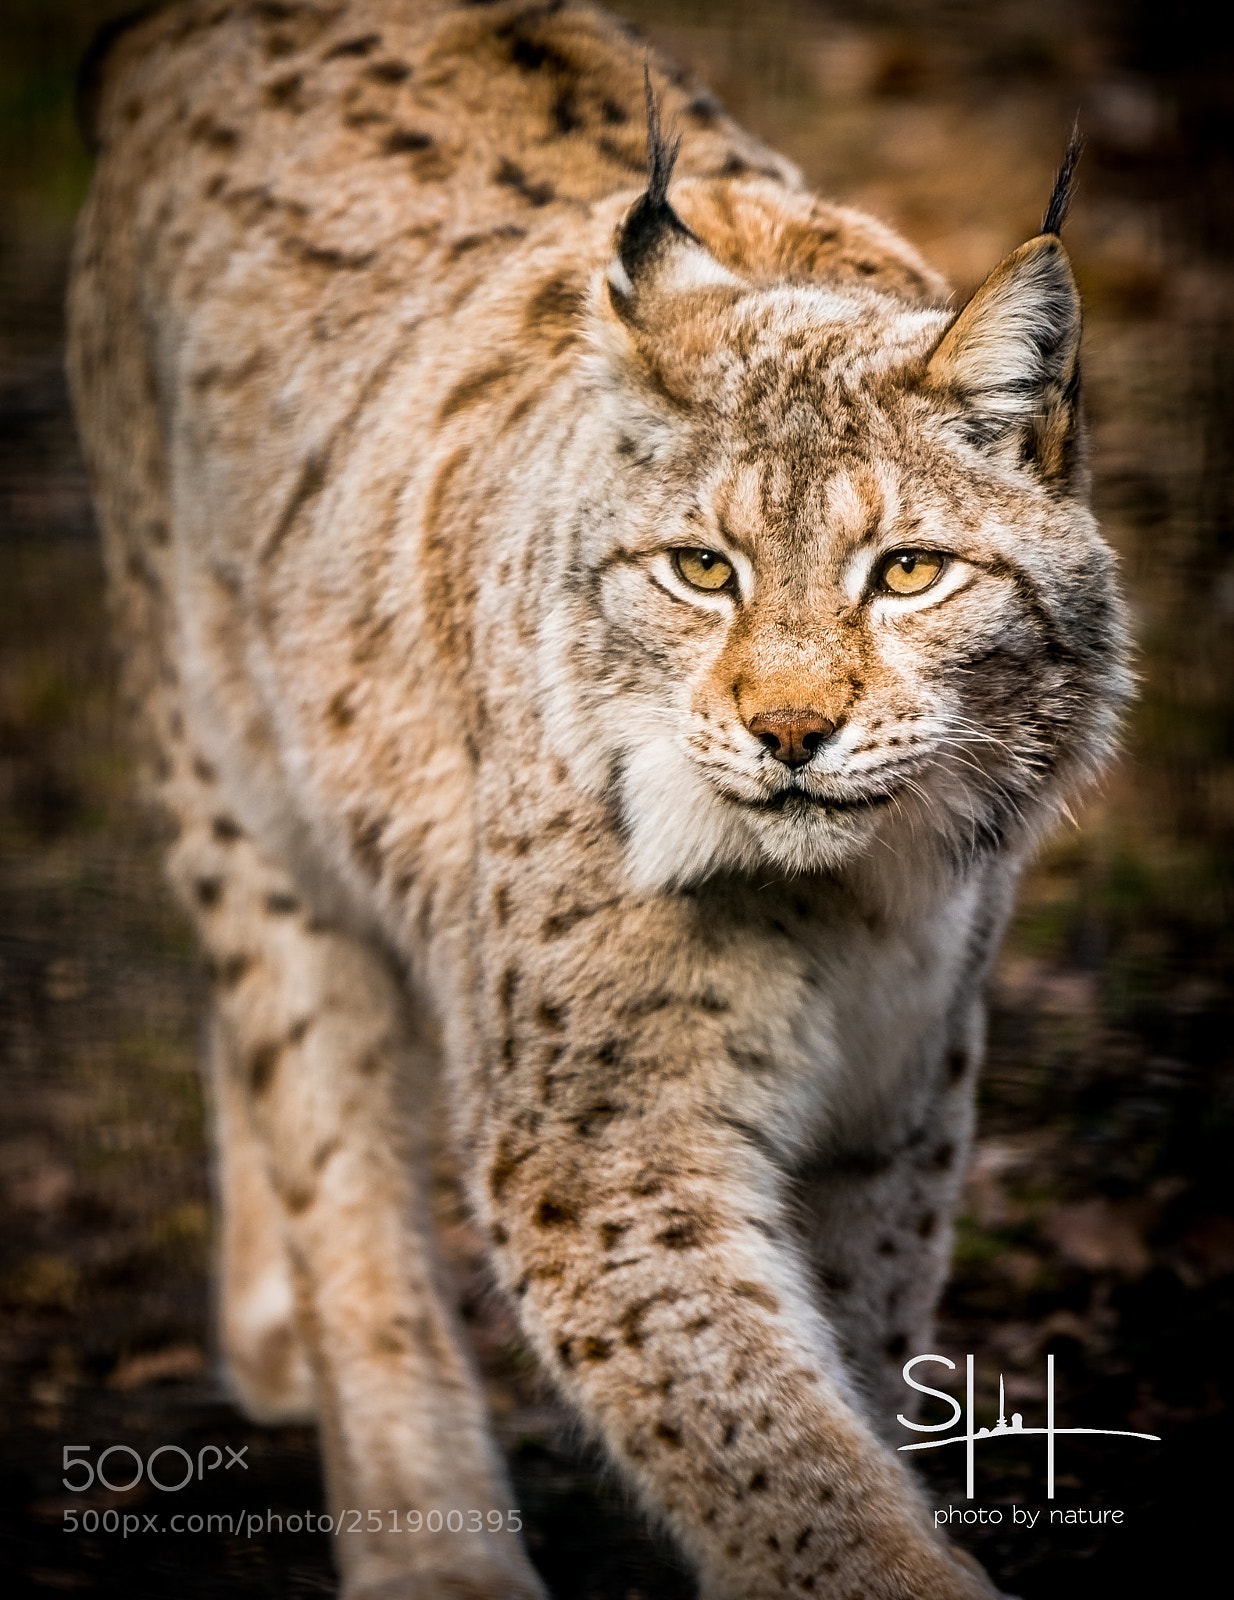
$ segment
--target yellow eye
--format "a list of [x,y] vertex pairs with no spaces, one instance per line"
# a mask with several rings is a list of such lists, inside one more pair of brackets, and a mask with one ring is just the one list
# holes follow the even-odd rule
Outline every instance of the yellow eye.
[[706,591],[718,591],[730,586],[734,576],[733,566],[722,557],[714,552],[704,549],[678,549],[672,553],[677,572],[685,582],[696,588]]
[[945,566],[945,557],[939,553],[919,550],[903,550],[894,552],[883,561],[879,574],[879,582],[883,589],[898,595],[914,595],[926,591],[937,579]]

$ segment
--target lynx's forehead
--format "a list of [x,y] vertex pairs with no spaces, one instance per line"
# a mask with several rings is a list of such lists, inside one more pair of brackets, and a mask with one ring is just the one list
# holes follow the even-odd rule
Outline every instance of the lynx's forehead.
[[766,430],[768,438],[788,439],[795,433],[810,433],[820,424],[825,431],[848,430],[863,417],[874,418],[882,406],[894,403],[895,392],[918,371],[947,324],[946,314],[935,309],[908,307],[892,296],[872,291],[825,292],[805,287],[755,291],[737,302],[724,319],[717,319],[715,338],[738,355],[742,368],[736,403],[747,420]]
[[805,473],[798,461],[778,454],[739,461],[717,487],[714,504],[717,523],[726,540],[753,560],[767,560],[812,571],[820,568],[839,577],[853,551],[896,522],[903,506],[902,473],[893,462],[881,459],[819,460]]
[[963,547],[985,553],[991,541],[980,532],[986,515],[980,492],[948,494],[940,483],[923,481],[912,465],[884,454],[822,453],[805,467],[799,460],[779,454],[752,456],[730,464],[712,493],[710,521],[726,547],[743,555],[763,577],[811,590],[826,587],[854,605],[861,596],[874,551],[917,543]]

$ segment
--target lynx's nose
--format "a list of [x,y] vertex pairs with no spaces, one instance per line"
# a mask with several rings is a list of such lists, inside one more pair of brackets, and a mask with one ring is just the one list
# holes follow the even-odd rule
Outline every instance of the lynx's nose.
[[800,709],[783,709],[756,714],[748,723],[749,730],[770,752],[776,759],[790,767],[797,767],[807,763],[823,743],[833,735],[837,726],[835,722],[810,710]]

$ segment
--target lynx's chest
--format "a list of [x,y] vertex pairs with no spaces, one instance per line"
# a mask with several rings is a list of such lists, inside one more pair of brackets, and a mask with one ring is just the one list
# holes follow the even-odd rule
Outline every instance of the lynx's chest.
[[806,1001],[798,1027],[802,1045],[813,1066],[822,1102],[819,1110],[830,1141],[840,1146],[863,1147],[901,1138],[920,1117],[925,1101],[937,1091],[941,1057],[956,1045],[968,1046],[974,1010],[978,1007],[989,954],[1002,927],[999,886],[975,876],[912,917],[891,922],[851,913],[825,921],[809,944]]

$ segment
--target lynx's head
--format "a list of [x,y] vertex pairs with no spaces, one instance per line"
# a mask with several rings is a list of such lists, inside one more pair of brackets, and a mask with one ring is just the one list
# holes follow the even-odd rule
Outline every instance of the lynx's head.
[[[1127,684],[1124,620],[1110,555],[1087,508],[1078,376],[1079,301],[1059,233],[1069,176],[1066,168],[1041,234],[1006,258],[958,315],[896,285],[895,274],[839,270],[814,280],[751,270],[729,238],[703,243],[714,185],[683,183],[674,195],[692,230],[666,197],[673,152],[660,143],[653,124],[651,186],[624,218],[606,276],[594,286],[590,372],[604,423],[592,443],[588,491],[551,628],[558,730],[589,787],[610,789],[627,834],[632,875],[646,887],[687,884],[719,871],[810,873],[881,855],[896,869],[924,861],[959,865],[1033,835],[1108,755]],[[875,224],[835,213],[870,238]]]

